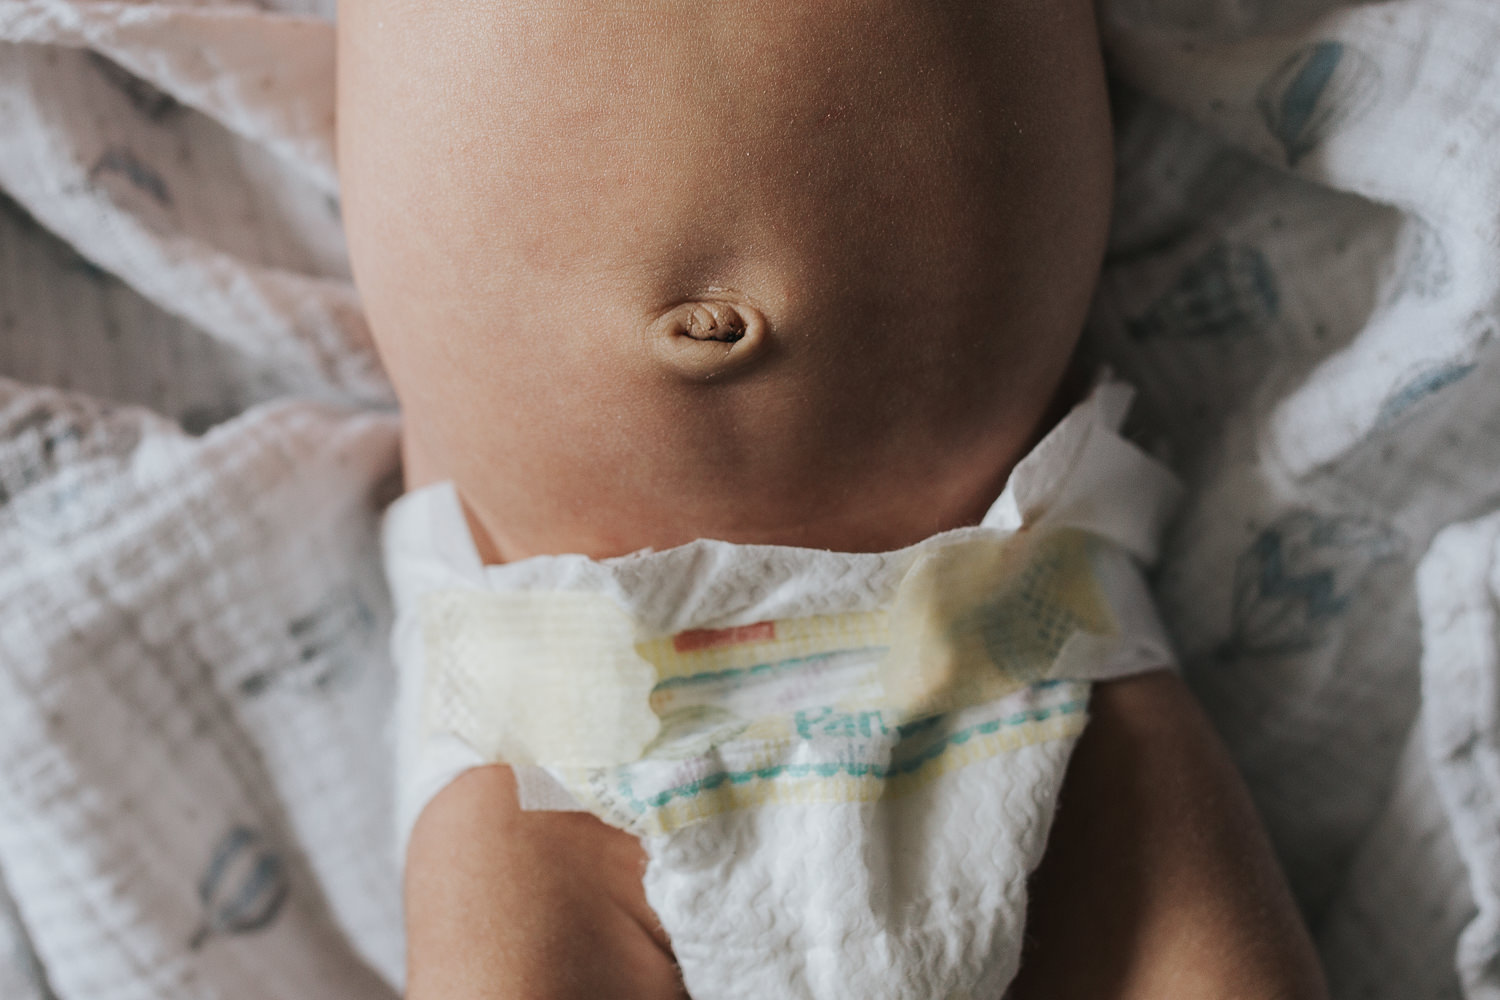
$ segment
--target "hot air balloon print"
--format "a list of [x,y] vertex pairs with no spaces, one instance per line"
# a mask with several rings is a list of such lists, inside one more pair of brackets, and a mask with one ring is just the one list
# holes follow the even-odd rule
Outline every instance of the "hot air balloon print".
[[1282,146],[1288,165],[1293,167],[1340,126],[1364,113],[1378,96],[1382,85],[1379,68],[1369,56],[1339,41],[1324,40],[1299,48],[1271,74],[1259,90],[1257,106],[1269,130]]
[[204,909],[203,921],[188,943],[192,950],[200,949],[212,936],[253,932],[264,929],[276,919],[289,892],[287,875],[280,855],[270,847],[261,833],[248,827],[236,824],[219,842],[199,884],[199,897]]
[[1279,315],[1281,297],[1276,276],[1264,254],[1258,248],[1242,244],[1219,243],[1186,266],[1175,283],[1138,318],[1128,323],[1129,334],[1137,340],[1163,336],[1234,338],[1257,335],[1266,331]]
[[1302,509],[1284,515],[1262,530],[1237,562],[1233,598],[1234,635],[1227,646],[1237,652],[1254,655],[1292,654],[1315,648],[1330,638],[1376,566],[1397,557],[1403,548],[1400,536],[1387,525],[1357,516],[1320,514]]

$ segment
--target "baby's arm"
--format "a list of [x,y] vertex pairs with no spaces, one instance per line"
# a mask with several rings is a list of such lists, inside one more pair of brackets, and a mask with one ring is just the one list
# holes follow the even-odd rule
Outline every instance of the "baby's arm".
[[1327,994],[1317,959],[1241,779],[1193,698],[1175,675],[1160,672],[1095,687],[1089,724],[1072,757],[1046,855],[1032,882],[1027,951],[1010,1000],[1065,998],[1111,1000],[1322,1000]]
[[637,839],[583,813],[523,812],[518,805],[512,771],[496,765],[467,772],[436,796],[423,812],[413,832],[406,863],[406,911],[408,946],[408,1000],[681,1000],[686,996],[666,941],[644,897],[641,881],[646,859]]

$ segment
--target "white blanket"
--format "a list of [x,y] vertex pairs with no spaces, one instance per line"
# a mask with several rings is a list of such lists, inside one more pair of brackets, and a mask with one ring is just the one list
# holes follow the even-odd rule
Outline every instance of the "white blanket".
[[[399,891],[390,858],[388,598],[379,571],[374,526],[396,485],[395,422],[344,262],[331,149],[333,27],[330,2],[0,0],[0,994],[5,1000],[397,996],[402,979]],[[1137,435],[1181,471],[1191,489],[1156,588],[1187,672],[1249,779],[1320,945],[1338,998],[1500,997],[1500,545],[1500,8],[1490,0],[1107,0],[1101,9],[1119,93],[1120,195],[1113,244],[1088,347],[1142,389]]]

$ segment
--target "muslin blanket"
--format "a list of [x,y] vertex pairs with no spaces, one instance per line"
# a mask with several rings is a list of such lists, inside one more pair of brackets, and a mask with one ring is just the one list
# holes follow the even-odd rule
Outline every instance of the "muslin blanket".
[[[391,854],[389,599],[380,573],[375,528],[398,487],[397,418],[347,275],[332,150],[333,3],[314,0],[0,0],[0,996],[8,1000],[398,996],[403,978],[399,888]],[[1311,924],[1338,998],[1500,998],[1500,143],[1500,6],[1487,0],[1104,0],[1100,8],[1116,91],[1120,171],[1116,229],[1086,348],[1142,389],[1134,433],[1190,485],[1155,588],[1189,678],[1243,768]]]

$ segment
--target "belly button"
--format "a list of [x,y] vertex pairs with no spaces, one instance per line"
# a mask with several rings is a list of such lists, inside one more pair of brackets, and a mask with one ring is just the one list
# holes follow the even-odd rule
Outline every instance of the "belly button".
[[685,378],[704,381],[716,379],[741,370],[765,354],[768,343],[768,323],[760,311],[747,304],[718,299],[681,302],[659,317],[649,329],[652,353],[667,369]]

